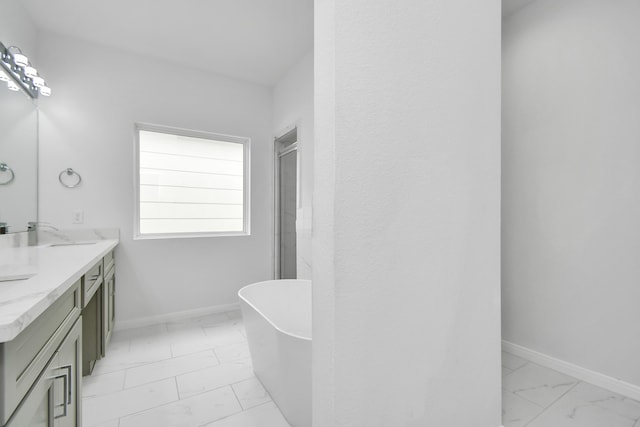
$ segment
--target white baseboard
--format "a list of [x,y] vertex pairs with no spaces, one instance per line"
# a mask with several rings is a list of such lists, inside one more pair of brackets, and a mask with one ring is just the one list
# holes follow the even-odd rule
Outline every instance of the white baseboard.
[[640,386],[625,382],[619,379],[602,374],[547,355],[513,343],[502,340],[502,349],[507,352],[531,361],[535,363],[574,377],[578,379],[606,389],[636,400],[640,400]]
[[170,313],[152,316],[129,320],[120,320],[116,319],[116,323],[114,329],[115,331],[150,326],[162,323],[180,321],[195,317],[232,311],[239,310],[239,303],[233,303],[231,304],[220,305]]

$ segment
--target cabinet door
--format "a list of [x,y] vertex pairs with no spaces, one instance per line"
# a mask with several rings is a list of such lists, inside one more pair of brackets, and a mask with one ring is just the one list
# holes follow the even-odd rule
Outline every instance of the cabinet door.
[[57,369],[58,375],[66,375],[67,387],[57,387],[61,392],[60,397],[56,396],[55,402],[66,404],[66,415],[56,413],[58,416],[55,423],[55,427],[75,427],[80,425],[81,415],[81,405],[78,401],[81,395],[82,377],[82,316],[75,324],[61,345],[58,350],[58,358]]
[[55,427],[55,418],[57,409],[54,405],[59,394],[57,391],[59,386],[64,379],[56,378],[55,371],[55,366],[57,366],[57,354],[55,354],[38,379],[29,393],[27,394],[6,425],[6,427]]
[[104,308],[103,312],[104,316],[103,323],[103,351],[102,355],[104,358],[106,351],[106,347],[111,337],[113,330],[115,314],[114,303],[115,305],[115,270],[113,267],[107,274],[104,285]]
[[83,375],[88,375],[92,372],[95,362],[101,358],[103,353],[103,297],[104,293],[102,289],[103,283],[87,304],[82,311],[83,327],[82,326],[83,341]]
[[22,401],[16,411],[9,420],[5,427],[77,427],[81,418],[81,405],[78,401],[81,395],[82,357],[82,347],[81,336],[82,322],[79,318],[43,371],[31,390]]

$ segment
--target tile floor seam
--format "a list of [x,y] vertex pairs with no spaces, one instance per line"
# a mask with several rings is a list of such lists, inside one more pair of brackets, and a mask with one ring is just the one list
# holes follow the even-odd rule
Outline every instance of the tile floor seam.
[[[122,370],[126,370],[136,368],[150,364],[155,363],[167,361],[174,359],[173,355],[172,357],[161,359],[154,360],[152,361],[142,362],[141,361],[139,365],[131,366],[114,371],[106,372],[98,375],[102,375]],[[168,344],[171,352],[170,344]],[[181,357],[183,356],[179,356],[177,357]]]
[[508,392],[532,404],[544,410],[545,410],[549,407],[548,406],[546,407],[542,405],[531,400],[525,396],[518,394],[517,391],[521,391],[523,390],[512,391],[503,388],[503,390]]
[[125,368],[122,382],[122,389],[118,391],[121,391],[126,389],[126,384],[127,370],[130,368]]
[[[634,422],[634,424],[640,420],[640,418],[633,417],[609,408],[601,403],[608,402],[612,399],[610,398],[603,399],[589,400],[585,400],[585,403],[613,413],[621,417],[629,420]],[[633,401],[634,400],[626,397],[622,397],[624,398],[619,402],[623,403],[629,400]],[[612,393],[616,393],[610,390],[603,388],[602,389]],[[580,381],[588,385],[588,383]]]
[[[250,380],[252,378],[248,378],[233,382],[235,383],[230,383],[231,386],[239,384],[246,381]],[[260,384],[262,387],[262,384],[258,378],[254,375],[254,376],[256,379]],[[266,389],[265,390],[266,392]]]
[[527,427],[528,426],[539,417],[546,412],[546,409],[543,409],[540,413],[535,416],[530,420],[523,425],[523,427]]
[[[171,352],[172,358],[187,356],[191,354],[199,353],[202,351],[213,350],[215,354],[215,352],[216,346],[214,345],[213,344],[211,348],[208,348],[204,350],[196,350],[196,351],[178,355],[179,356],[174,356],[173,353],[173,346],[179,343],[169,343],[169,349]],[[202,327],[201,326],[202,332],[205,337],[209,337]],[[215,357],[218,357],[217,353]],[[220,347],[225,347],[223,346],[217,346]]]
[[218,362],[218,365],[222,364],[221,360],[220,362],[220,358],[219,356],[215,350],[215,348],[213,348],[211,349],[214,355],[214,356]]
[[197,427],[205,427],[224,420],[231,417],[247,411],[252,410],[261,406],[266,405],[273,403],[276,408],[278,408],[274,401],[268,401],[270,402],[265,402],[245,410],[244,408],[240,411],[226,416],[217,420],[208,422]]
[[[172,377],[168,377],[166,378],[158,379],[158,380],[132,387],[100,394],[86,397],[82,397],[83,400],[91,400],[104,397],[109,396],[131,390],[137,387],[141,387],[146,386],[150,384],[166,381]],[[180,400],[177,388],[176,391],[178,396],[178,400]]]
[[[250,377],[239,381],[235,383],[228,383],[218,387],[212,389],[208,389],[204,391],[191,393],[190,395],[184,398],[182,398],[179,391],[178,392],[179,400],[184,400],[200,395],[227,387],[231,387],[232,391],[233,389],[232,385],[249,379],[252,377]],[[176,385],[177,383],[177,375],[176,377]],[[235,390],[234,393],[235,395]]]
[[527,362],[520,366],[514,369],[513,368],[509,374],[506,375],[514,374],[512,373],[516,372],[524,367],[528,365],[533,362],[531,362],[527,361]]
[[240,407],[243,412],[245,409],[242,403],[238,397],[238,396],[234,387],[233,388],[233,384],[229,384],[229,386],[231,389],[236,399],[236,400]]
[[125,389],[127,369],[125,367],[122,380],[122,386],[121,390],[123,390]]
[[556,399],[550,404],[547,407],[547,409],[551,408],[551,407],[566,395],[572,390],[578,386],[578,384],[582,383],[583,381],[576,379],[576,381],[574,385],[572,386],[566,391]]
[[215,348],[213,349],[214,353],[215,354],[217,359],[220,360],[220,357]]
[[[123,390],[126,390],[140,386],[167,379],[181,375],[192,373],[197,371],[211,368],[217,366],[221,364],[216,354],[211,350],[205,350],[192,354],[202,353],[206,353],[211,351],[213,355],[216,360],[217,364],[204,367],[192,370],[186,371],[176,375],[170,375],[164,378],[157,378],[151,381],[143,383],[136,384],[132,386],[128,387],[124,386]],[[127,372],[130,369],[134,369],[160,362],[160,361],[155,362],[150,362],[143,365],[129,368],[125,368]],[[162,360],[162,362],[175,359],[175,358],[168,359]],[[126,372],[125,373],[125,380],[124,384],[126,384]],[[192,356],[191,355],[179,356],[182,357]]]
[[[559,400],[565,395],[575,388],[580,382],[581,381],[577,381],[577,382],[559,397],[555,400],[545,407],[542,406],[542,411],[537,415],[528,421],[523,427],[526,427],[533,422],[539,417],[546,412]],[[531,402],[540,407],[540,405],[538,405],[528,399],[524,398],[526,400]],[[521,397],[523,396],[518,396]]]
[[83,375],[83,381],[85,377],[89,377],[93,379],[96,378],[117,373],[121,371],[127,371],[125,370],[130,368],[124,368],[122,369],[121,369],[114,371],[107,372],[95,374],[93,372],[87,375]]
[[577,382],[564,393],[556,399],[545,408],[537,415],[524,425],[523,427],[525,427],[529,425],[535,420],[542,415],[552,408],[552,406],[556,403],[563,397],[572,390],[580,383],[583,381],[578,380]]
[[219,361],[217,354],[215,354],[214,348],[209,348],[211,349],[199,350],[194,352],[184,353],[186,354],[181,354],[178,356],[173,356],[172,359],[182,357],[188,356],[201,352],[206,351],[210,351],[208,350],[214,351],[214,354],[218,360]]
[[161,407],[170,405],[180,401],[179,395],[178,394],[178,399],[163,403],[159,405],[153,406],[153,407],[129,413],[125,415],[118,418],[118,425],[120,425],[120,421],[124,418],[126,418],[143,413],[149,411],[154,410]]
[[[123,417],[118,418],[119,426],[121,418],[126,418],[146,412],[174,404],[179,401],[184,400],[179,398],[178,400],[165,403],[140,411],[135,412],[130,414],[128,414]],[[199,427],[216,422],[225,418],[232,415],[236,415],[243,412],[242,406],[238,402],[240,410],[222,418],[217,419],[198,426]],[[225,387],[229,387],[233,390],[230,385],[226,385],[212,390],[208,390],[207,392],[211,392],[215,390],[219,390]],[[195,397],[197,395],[192,395],[187,398]],[[204,394],[203,392],[198,394]],[[177,381],[176,384],[177,387]]]

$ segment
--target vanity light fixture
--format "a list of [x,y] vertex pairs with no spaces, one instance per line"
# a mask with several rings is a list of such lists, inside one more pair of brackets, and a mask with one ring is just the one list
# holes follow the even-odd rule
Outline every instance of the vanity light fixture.
[[26,66],[24,69],[24,73],[26,77],[28,77],[32,79],[37,76],[37,70],[34,68],[30,66]]
[[[13,61],[16,66],[21,67],[23,68],[28,66],[29,62],[28,57],[24,55],[21,53],[15,53],[13,56]],[[20,52],[22,51],[18,48],[15,48]]]
[[43,78],[38,75],[38,71],[30,62],[27,56],[23,54],[20,48],[14,46],[6,47],[0,41],[0,81],[7,81],[7,86],[10,90],[15,91],[19,90],[20,88],[32,98],[37,98],[39,94],[45,96],[51,96],[51,89],[47,87]]

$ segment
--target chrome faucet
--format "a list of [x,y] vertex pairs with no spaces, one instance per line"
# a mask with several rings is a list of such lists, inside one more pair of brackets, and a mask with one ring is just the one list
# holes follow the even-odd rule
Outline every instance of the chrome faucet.
[[43,228],[47,228],[51,229],[55,231],[60,231],[58,228],[47,222],[30,221],[28,224],[28,246],[34,246],[38,244],[38,229]]
[[41,228],[49,228],[54,230],[55,231],[60,231],[59,229],[52,224],[48,222],[30,222],[32,221],[28,222],[28,230],[35,230]]

